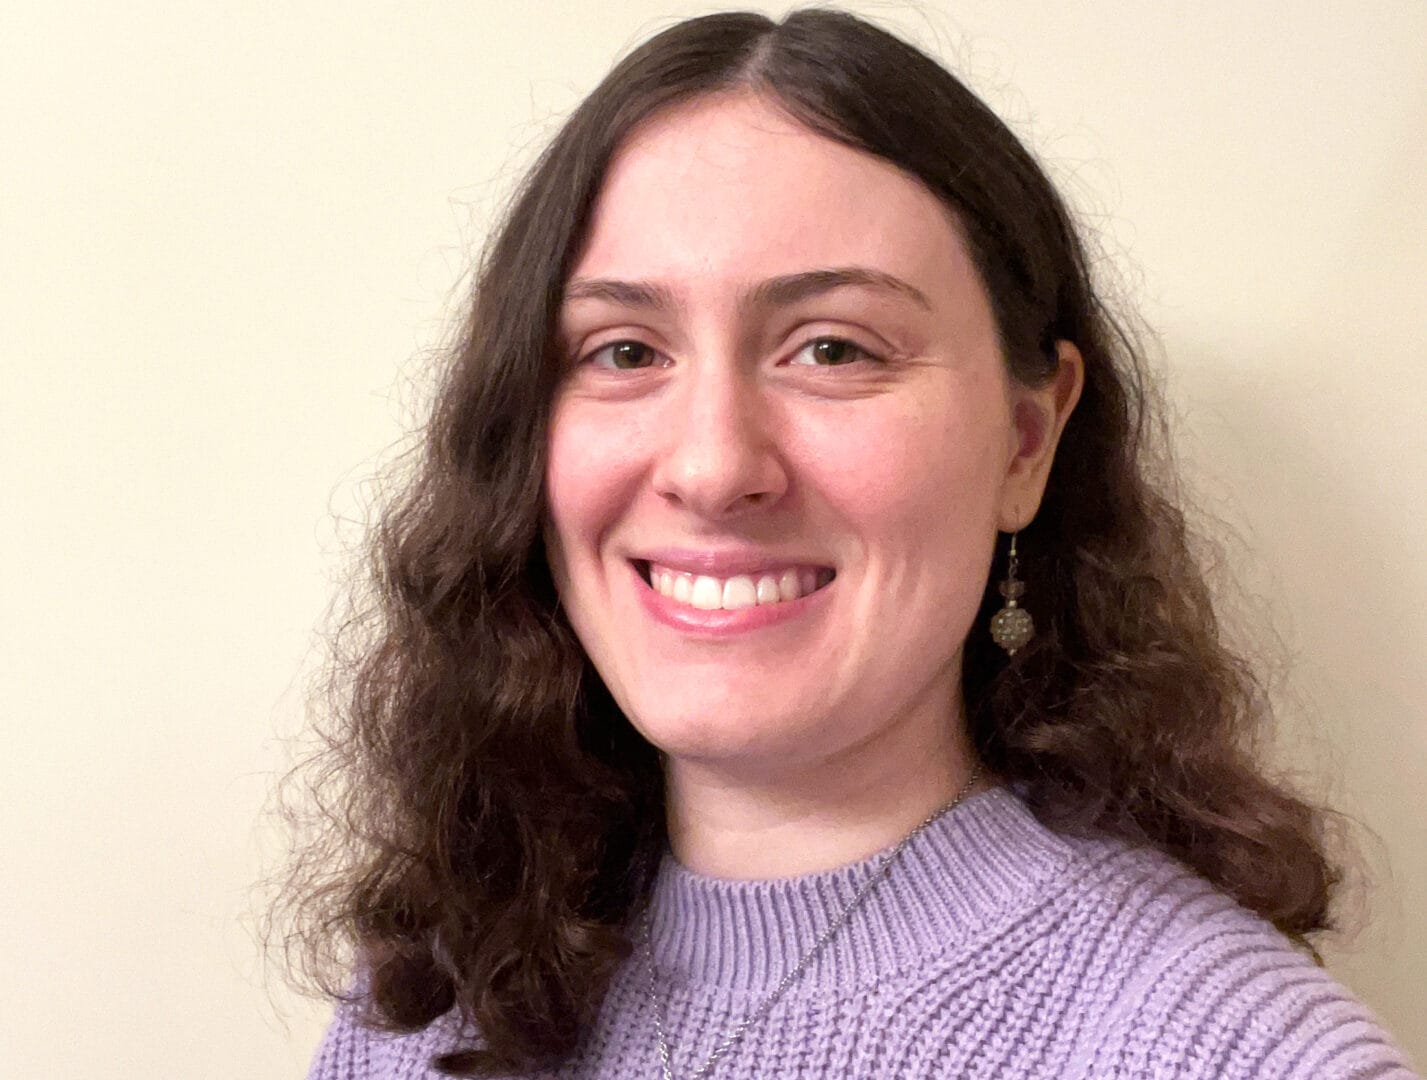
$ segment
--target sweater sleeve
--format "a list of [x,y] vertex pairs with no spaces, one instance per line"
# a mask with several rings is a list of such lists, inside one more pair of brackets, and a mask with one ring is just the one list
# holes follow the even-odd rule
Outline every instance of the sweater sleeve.
[[1404,1055],[1366,1007],[1331,976],[1287,943],[1270,925],[1246,916],[1190,941],[1146,980],[1119,1028],[1118,1046],[1106,1057],[1103,1075],[1118,1078],[1153,1077],[1157,1080],[1420,1080]]

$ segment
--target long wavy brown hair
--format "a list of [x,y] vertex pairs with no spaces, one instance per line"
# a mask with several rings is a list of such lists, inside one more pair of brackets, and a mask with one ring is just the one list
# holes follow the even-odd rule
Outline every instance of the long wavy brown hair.
[[[626,929],[645,901],[666,842],[660,759],[613,702],[560,609],[541,541],[548,414],[562,365],[553,343],[562,290],[608,162],[636,126],[667,107],[719,91],[754,91],[826,137],[890,161],[931,189],[957,215],[992,304],[1009,373],[1028,385],[1050,378],[1056,340],[1075,342],[1085,359],[1085,391],[1064,432],[1042,507],[1018,545],[1039,635],[1010,660],[978,629],[964,645],[964,705],[977,754],[1052,829],[1115,835],[1168,852],[1295,939],[1327,927],[1329,902],[1340,875],[1323,851],[1326,815],[1265,776],[1257,748],[1268,699],[1250,667],[1225,644],[1162,451],[1162,423],[1139,350],[1093,287],[1085,248],[1060,197],[1027,149],[981,101],[935,61],[896,37],[848,14],[813,8],[776,22],[752,13],[693,18],[658,34],[623,60],[576,110],[525,178],[476,272],[469,309],[407,481],[374,528],[356,616],[336,633],[321,751],[302,772],[323,828],[298,849],[280,920],[320,986],[337,997],[357,986],[367,1022],[392,1030],[416,1031],[454,1008],[480,1031],[474,1046],[439,1056],[437,1066],[457,1077],[527,1072],[569,1058],[630,947]],[[978,626],[998,607],[993,566]]]

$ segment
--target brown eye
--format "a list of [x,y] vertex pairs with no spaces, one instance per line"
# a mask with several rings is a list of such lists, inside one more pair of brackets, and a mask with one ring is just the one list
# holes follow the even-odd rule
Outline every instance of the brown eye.
[[597,366],[610,367],[621,370],[637,369],[652,366],[657,355],[653,349],[637,341],[615,341],[590,354],[589,361]]
[[807,343],[799,353],[798,357],[809,356],[809,360],[795,361],[815,366],[842,366],[864,359],[876,359],[872,355],[852,342],[842,338],[827,337],[815,339]]

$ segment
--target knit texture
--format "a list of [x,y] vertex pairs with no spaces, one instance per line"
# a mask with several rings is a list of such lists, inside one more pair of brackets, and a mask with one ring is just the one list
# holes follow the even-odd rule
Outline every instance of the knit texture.
[[[913,838],[884,880],[776,1004],[716,1065],[708,1080],[982,1078],[1002,1080],[1117,1078],[1287,1080],[1410,1080],[1417,1075],[1367,1009],[1266,922],[1169,857],[1110,838],[1065,838],[1042,825],[1012,790],[999,786],[969,799]],[[775,988],[877,868],[881,854],[833,871],[770,881],[731,881],[698,876],[666,856],[653,895],[651,941],[676,1078],[687,1080],[731,1030]],[[534,1074],[542,1080],[624,1080],[662,1077],[643,953],[637,950],[621,969],[578,1054],[559,1071]],[[369,1031],[343,1005],[319,1048],[308,1080],[437,1080],[431,1057],[473,1039],[453,1013],[412,1035]]]

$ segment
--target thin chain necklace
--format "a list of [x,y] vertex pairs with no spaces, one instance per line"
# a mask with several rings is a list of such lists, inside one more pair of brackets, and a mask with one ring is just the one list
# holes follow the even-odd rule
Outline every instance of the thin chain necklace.
[[[978,763],[973,768],[964,785],[952,801],[931,814],[905,837],[876,867],[852,899],[822,933],[811,948],[756,1009],[737,1024],[692,1076],[690,1080],[704,1080],[720,1059],[738,1042],[752,1025],[765,1017],[775,1004],[877,885],[887,878],[893,864],[912,840],[934,822],[960,804],[980,778],[981,768]],[[655,987],[655,969],[651,938],[651,912],[645,909],[640,937],[648,972],[648,995],[653,1009],[663,1080],[674,1080],[669,1047],[664,1028],[664,1004]]]

